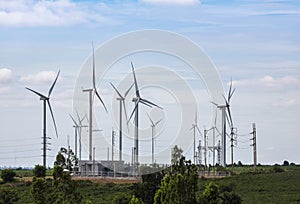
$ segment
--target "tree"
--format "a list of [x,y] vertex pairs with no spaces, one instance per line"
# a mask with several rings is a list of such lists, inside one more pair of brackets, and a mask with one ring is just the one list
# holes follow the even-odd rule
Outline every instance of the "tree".
[[13,181],[13,180],[16,175],[16,174],[13,170],[9,169],[4,169],[6,170],[2,170],[1,173],[1,177],[4,183]]
[[38,204],[45,204],[49,203],[50,196],[52,193],[52,188],[51,184],[47,183],[45,179],[43,178],[34,178],[31,187],[30,192],[33,198],[35,203]]
[[188,204],[192,204],[196,203],[196,190],[198,177],[197,172],[197,167],[193,164],[191,164],[191,161],[186,161],[183,156],[176,164],[172,165],[171,171],[166,174],[163,179],[161,183],[160,188],[156,191],[154,199],[154,204],[166,204],[170,203],[179,204],[183,203]]
[[43,166],[39,165],[35,165],[35,168],[33,170],[34,176],[40,178],[40,177],[44,178],[46,175],[46,168]]
[[173,149],[172,147],[171,164],[175,164],[180,160],[183,155],[182,156],[183,150],[176,145],[175,145]]
[[242,200],[240,196],[234,193],[231,187],[229,186],[220,186],[212,182],[210,182],[206,187],[202,194],[198,200],[199,203],[202,204],[241,204],[242,202]]
[[131,201],[130,199],[129,204],[145,204],[143,202],[133,195],[131,198]]
[[146,204],[153,204],[154,202],[154,197],[157,190],[160,186],[160,184],[164,176],[164,172],[163,171],[159,171],[154,173],[142,175],[142,183],[137,183],[133,185],[133,191],[135,196],[140,199]]
[[75,155],[73,151],[71,149],[67,149],[63,147],[62,146],[56,157],[56,161],[55,161],[54,165],[59,166],[60,166],[69,170],[70,171],[77,170],[78,168],[78,159]]
[[1,187],[0,190],[0,204],[12,204],[18,201],[19,199],[18,195],[16,191],[12,189],[6,188]]
[[286,159],[283,163],[283,166],[289,166],[289,163]]

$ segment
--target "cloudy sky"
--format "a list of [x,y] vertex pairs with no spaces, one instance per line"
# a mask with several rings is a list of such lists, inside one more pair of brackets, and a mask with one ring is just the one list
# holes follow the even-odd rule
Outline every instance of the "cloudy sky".
[[[219,73],[226,92],[231,78],[233,79],[233,86],[237,89],[231,104],[234,122],[238,129],[237,144],[235,151],[235,161],[240,160],[244,163],[252,163],[251,135],[250,134],[253,121],[257,124],[258,150],[258,161],[265,164],[282,163],[284,159],[300,164],[299,154],[300,88],[300,20],[300,3],[295,0],[244,0],[240,1],[194,0],[101,0],[93,1],[69,0],[46,1],[0,0],[0,133],[0,166],[32,166],[41,162],[42,104],[38,97],[24,89],[28,86],[46,94],[57,72],[61,69],[61,74],[53,93],[51,100],[59,132],[57,139],[49,116],[47,133],[51,137],[48,161],[50,166],[60,146],[66,146],[68,135],[72,146],[74,131],[68,114],[73,112],[72,105],[74,87],[78,75],[85,61],[91,54],[91,42],[93,41],[96,48],[113,37],[132,31],[144,29],[161,29],[177,33],[190,39],[202,48],[214,63]],[[107,146],[101,146],[101,140],[95,139],[96,149],[106,151]],[[88,145],[86,137],[83,143],[83,155],[87,155]],[[103,126],[105,134],[110,135],[111,126]],[[210,121],[201,121],[200,127],[209,126]],[[107,97],[113,93],[112,89],[102,92]],[[107,154],[98,154],[98,159],[105,159]],[[212,107],[207,98],[205,107]],[[198,89],[191,84],[196,94]]]

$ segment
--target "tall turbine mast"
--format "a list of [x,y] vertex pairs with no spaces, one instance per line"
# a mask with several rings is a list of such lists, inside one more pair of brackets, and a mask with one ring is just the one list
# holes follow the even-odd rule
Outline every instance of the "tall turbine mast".
[[[124,96],[122,95],[121,94],[115,86],[111,83],[110,83],[114,90],[115,90],[119,97],[116,99],[121,102],[120,103],[119,124],[119,160],[122,161],[122,106],[124,109],[126,121],[128,120],[126,108],[125,103],[125,99],[128,94],[133,86],[134,85],[133,83],[125,93]],[[128,127],[128,122],[127,124],[127,129]]]
[[147,115],[151,123],[151,137],[152,135],[151,139],[152,143],[152,149],[151,147],[152,151],[152,164],[154,164],[154,143],[155,129],[156,125],[157,125],[163,120],[161,119],[154,123],[149,114],[147,112]]
[[92,139],[92,135],[93,129],[92,130],[93,120],[93,96],[96,95],[105,109],[107,113],[107,109],[97,90],[96,86],[95,71],[95,59],[94,46],[92,42],[93,55],[92,56],[92,79],[93,87],[88,89],[84,89],[81,91],[86,92],[90,93],[89,94],[89,161],[92,161],[93,149]]
[[132,118],[132,117],[135,112],[135,125],[134,144],[134,165],[137,164],[138,166],[139,145],[138,146],[139,141],[138,132],[138,125],[139,121],[138,116],[138,109],[139,103],[141,103],[147,106],[152,108],[152,106],[158,107],[158,108],[162,109],[161,107],[141,97],[140,94],[137,81],[133,64],[132,65],[132,61],[131,64],[133,74],[135,89],[136,95],[133,99],[132,101],[135,102],[135,106],[130,117],[128,121]]
[[[28,90],[34,93],[39,96],[40,96],[40,100],[44,101],[43,102],[43,165],[46,169],[46,158],[47,144],[46,127],[46,107],[48,103],[48,106],[50,111],[54,126],[56,135],[58,138],[57,128],[53,113],[52,108],[50,102],[50,97],[57,80],[60,73],[60,71],[59,71],[53,83],[48,92],[48,96],[46,96],[32,89],[25,87]],[[48,138],[50,139],[49,136]]]

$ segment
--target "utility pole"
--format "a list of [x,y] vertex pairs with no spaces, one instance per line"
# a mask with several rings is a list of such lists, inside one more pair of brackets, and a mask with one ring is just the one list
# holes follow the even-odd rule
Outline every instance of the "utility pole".
[[257,149],[256,134],[256,124],[254,123],[252,124],[253,130],[254,131],[250,134],[253,134],[253,138],[250,140],[253,140],[253,144],[250,146],[253,146],[253,150],[254,166],[254,171],[256,171],[257,161]]
[[234,143],[233,145],[234,139],[234,129],[235,128],[231,127],[231,134],[230,132],[231,138],[231,165],[233,169],[233,151]]
[[109,161],[109,146],[107,149],[107,161]]
[[222,163],[221,162],[221,153],[220,155],[221,147],[220,141],[219,139],[217,150],[218,164]]
[[201,167],[202,163],[202,153],[201,140],[199,140],[198,151],[198,156],[199,164]]
[[93,147],[93,176],[95,176],[95,147]]
[[204,130],[204,162],[205,168],[204,166],[205,170],[207,166],[207,147],[206,145],[207,141],[206,143],[207,139],[207,130]]

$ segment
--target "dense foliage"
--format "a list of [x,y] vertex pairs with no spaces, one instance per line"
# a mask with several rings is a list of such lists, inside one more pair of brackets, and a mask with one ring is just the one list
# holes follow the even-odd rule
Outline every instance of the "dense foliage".
[[4,169],[6,170],[2,170],[1,173],[1,177],[4,183],[13,181],[13,180],[16,175],[16,173],[11,169]]
[[46,176],[46,168],[43,166],[39,165],[35,165],[35,168],[33,169],[33,173],[35,177],[41,178],[42,176],[42,178]]
[[17,192],[15,190],[3,187],[1,187],[0,190],[0,204],[12,204],[19,200],[19,198]]

